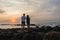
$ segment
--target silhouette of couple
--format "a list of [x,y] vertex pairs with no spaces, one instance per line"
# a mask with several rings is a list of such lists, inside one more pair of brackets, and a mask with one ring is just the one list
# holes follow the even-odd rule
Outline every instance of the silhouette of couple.
[[23,15],[21,18],[21,22],[23,30],[24,30],[25,22],[27,25],[29,31],[30,25],[30,19],[29,15],[25,16],[24,12]]

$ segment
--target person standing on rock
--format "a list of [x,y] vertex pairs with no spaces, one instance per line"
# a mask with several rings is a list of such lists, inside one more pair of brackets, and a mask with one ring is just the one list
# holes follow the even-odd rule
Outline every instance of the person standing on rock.
[[30,18],[28,14],[26,17],[26,21],[28,29],[29,32],[30,26]]
[[25,13],[23,13],[23,16],[21,18],[21,22],[23,30],[24,30],[25,23],[26,17],[25,18]]

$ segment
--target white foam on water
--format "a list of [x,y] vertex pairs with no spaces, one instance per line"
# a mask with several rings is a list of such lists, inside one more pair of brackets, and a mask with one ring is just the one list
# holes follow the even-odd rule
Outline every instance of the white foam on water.
[[[11,25],[0,25],[0,29],[7,29],[18,28],[23,28],[21,26],[17,26]],[[29,26],[34,28],[36,26]],[[27,28],[27,26],[24,27]]]

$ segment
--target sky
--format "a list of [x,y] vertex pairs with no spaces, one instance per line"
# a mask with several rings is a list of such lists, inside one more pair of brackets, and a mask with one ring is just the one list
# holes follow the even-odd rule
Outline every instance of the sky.
[[27,16],[27,14],[30,15],[31,21],[31,23],[38,24],[51,23],[55,23],[59,24],[60,22],[60,0],[0,0],[0,23],[12,23],[8,20],[13,19],[17,20],[16,21],[15,23],[21,23],[21,17],[24,12]]

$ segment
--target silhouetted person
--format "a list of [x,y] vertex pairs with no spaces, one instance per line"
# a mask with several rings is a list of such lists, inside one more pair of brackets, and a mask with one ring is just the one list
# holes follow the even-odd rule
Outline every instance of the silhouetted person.
[[29,32],[30,26],[30,19],[29,15],[27,15],[26,20],[27,25],[28,29]]
[[25,22],[26,18],[24,13],[23,16],[21,18],[21,23],[24,31]]

